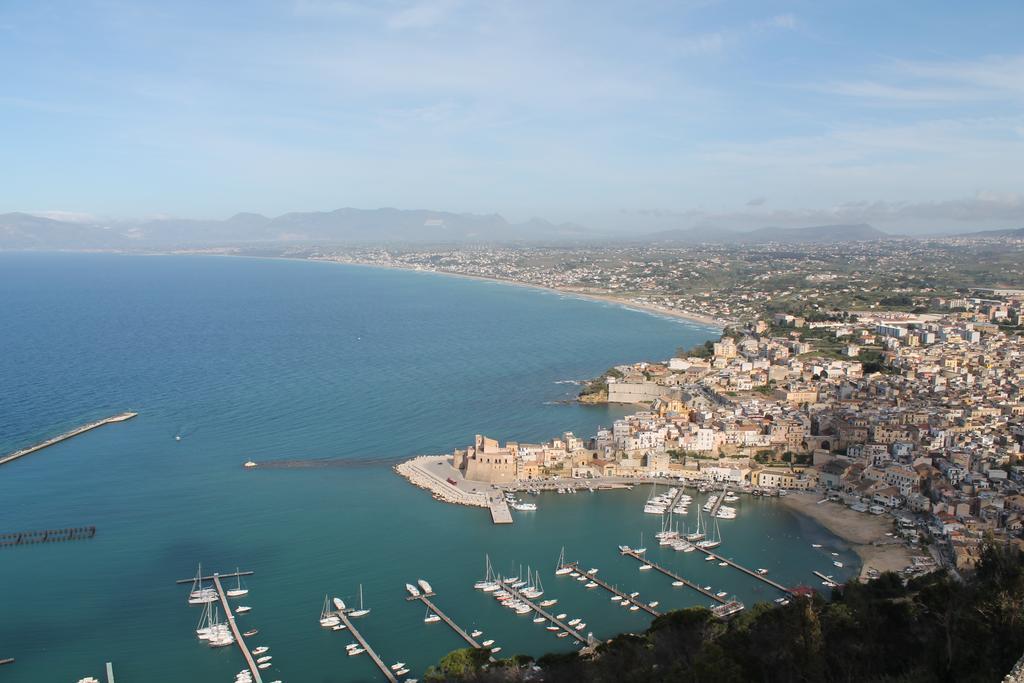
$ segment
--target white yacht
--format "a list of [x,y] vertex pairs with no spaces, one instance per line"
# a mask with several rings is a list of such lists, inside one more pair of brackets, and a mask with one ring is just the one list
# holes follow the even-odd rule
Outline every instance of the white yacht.
[[367,614],[372,610],[364,607],[363,600],[362,585],[360,584],[359,590],[360,600],[359,609],[353,610],[347,614],[349,617],[354,618],[365,616]]
[[237,581],[236,588],[228,589],[226,592],[226,596],[230,598],[246,596],[249,592],[248,588],[242,587],[241,577],[238,569],[236,566],[236,577]]
[[416,587],[411,584],[407,583],[406,588],[412,597],[418,597],[421,595],[420,591]]
[[426,580],[422,579],[418,579],[417,582],[419,586],[422,590],[424,594],[429,594],[433,593],[432,587]]

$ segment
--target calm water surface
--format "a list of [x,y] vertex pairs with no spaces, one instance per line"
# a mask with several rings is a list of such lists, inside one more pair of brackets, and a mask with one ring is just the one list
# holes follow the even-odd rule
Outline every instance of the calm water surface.
[[[560,549],[623,588],[672,608],[707,602],[617,553],[617,543],[636,543],[644,532],[651,555],[693,579],[751,602],[776,597],[770,589],[698,555],[662,551],[652,542],[659,520],[641,511],[650,489],[568,496],[541,495],[536,513],[519,513],[511,527],[493,527],[485,511],[441,505],[391,472],[389,462],[416,454],[450,451],[480,432],[499,438],[539,441],[569,429],[586,436],[626,410],[561,404],[576,388],[558,381],[592,376],[616,362],[661,359],[713,336],[708,328],[548,292],[427,274],[295,261],[192,257],[38,254],[0,254],[0,452],[8,452],[92,419],[128,409],[141,413],[131,422],[105,427],[0,468],[0,532],[95,524],[99,534],[91,541],[0,549],[0,657],[18,658],[1,672],[6,682],[74,681],[114,661],[118,682],[229,681],[244,664],[236,648],[201,647],[193,634],[199,614],[173,580],[191,576],[199,560],[210,570],[252,569],[242,626],[261,630],[250,644],[270,646],[274,664],[264,680],[323,683],[380,680],[368,657],[346,657],[347,634],[319,629],[317,621],[325,592],[353,600],[361,583],[370,613],[358,625],[386,661],[405,661],[416,675],[462,642],[443,624],[424,625],[422,608],[404,600],[404,583],[423,576],[436,587],[438,604],[465,627],[479,627],[509,654],[566,650],[573,646],[470,588],[483,572],[485,552],[506,573],[522,564],[542,568],[547,596],[559,598],[558,610],[582,617],[597,637],[646,628],[649,617],[617,608],[608,595],[552,573]],[[737,520],[722,522],[724,555],[767,569],[782,583],[813,583],[811,568],[844,576],[855,559],[835,537],[772,502],[743,498]],[[248,459],[345,458],[348,465],[329,469],[244,471],[240,465]],[[849,568],[833,569],[829,551],[838,552]]]

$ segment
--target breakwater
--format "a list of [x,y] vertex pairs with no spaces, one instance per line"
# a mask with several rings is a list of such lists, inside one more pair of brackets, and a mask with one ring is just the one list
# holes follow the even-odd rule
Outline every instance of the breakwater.
[[433,465],[443,464],[447,460],[447,456],[420,456],[411,460],[400,463],[394,467],[394,471],[405,478],[415,486],[431,491],[435,499],[450,503],[479,507],[490,507],[490,500],[486,494],[478,492],[464,490],[457,485],[451,483],[445,478],[431,471],[429,467]]
[[135,417],[138,413],[132,412],[125,412],[106,418],[88,423],[36,444],[9,454],[0,458],[0,466],[23,457],[107,424],[125,421]]

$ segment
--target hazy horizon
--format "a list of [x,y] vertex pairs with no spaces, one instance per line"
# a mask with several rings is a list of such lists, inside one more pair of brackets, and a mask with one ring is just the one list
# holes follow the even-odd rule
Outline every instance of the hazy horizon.
[[0,170],[0,211],[110,221],[159,217],[223,219],[243,210],[276,217],[287,212],[386,207],[502,215],[513,223],[539,216],[556,223],[575,222],[601,232],[633,233],[673,229],[729,230],[866,223],[890,233],[921,234],[1024,227],[1024,76],[1024,54],[1018,38],[1024,7],[1011,1],[969,6],[920,2],[835,4],[699,0],[635,6],[585,3],[482,3],[465,0],[269,0],[244,4],[61,2],[25,3],[0,9],[0,57],[10,66],[0,90],[0,138],[7,162]]

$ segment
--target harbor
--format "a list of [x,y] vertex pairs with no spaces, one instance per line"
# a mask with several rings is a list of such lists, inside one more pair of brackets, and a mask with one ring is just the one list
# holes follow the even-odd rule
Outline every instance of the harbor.
[[431,599],[437,595],[433,592],[419,592],[419,594],[407,596],[406,600],[422,602],[431,613],[437,615],[443,621],[460,637],[471,647],[475,649],[484,649],[482,645],[466,631],[462,628],[434,603]]
[[634,606],[642,610],[655,617],[660,616],[664,612],[659,611],[653,606],[637,599],[639,593],[628,594],[616,587],[606,582],[597,576],[598,569],[582,570],[577,562],[567,563],[558,568],[565,568],[570,570],[569,576],[573,578],[573,572],[586,578],[588,582],[592,582],[621,600],[620,604],[630,605],[630,609]]
[[137,416],[136,412],[124,412],[115,415],[82,425],[39,443],[13,452],[0,458],[0,466],[23,457],[39,451],[105,425],[126,421]]
[[541,607],[530,599],[524,596],[522,592],[513,586],[508,582],[502,582],[502,588],[510,593],[518,600],[525,604],[540,616],[570,635],[578,642],[585,644],[590,644],[590,638],[582,634],[566,622]]
[[0,547],[5,547],[36,544],[41,543],[49,543],[91,539],[96,535],[96,526],[86,526],[61,529],[54,529],[0,534]]
[[344,625],[346,630],[350,632],[357,642],[359,647],[367,654],[383,675],[390,683],[398,683],[398,679],[395,674],[385,663],[355,626],[352,620],[347,614],[352,610],[346,609],[340,609],[331,613],[339,618]]
[[792,589],[788,588],[769,578],[763,573],[751,570],[729,559],[701,547],[697,547],[697,550],[704,553],[708,556],[719,562],[723,562],[732,567],[788,595],[794,594]]
[[[235,643],[241,652],[251,675],[253,683],[262,683],[259,666],[237,625],[235,614],[233,614],[219,576],[216,572],[212,577],[213,583],[218,595],[219,601],[224,612]],[[238,571],[232,576],[239,576]]]
[[725,599],[698,585],[661,565],[646,558],[642,555],[629,548],[620,548],[620,554],[637,559],[643,566],[648,566],[670,578],[674,581],[695,591],[712,600],[723,604],[727,602]]

